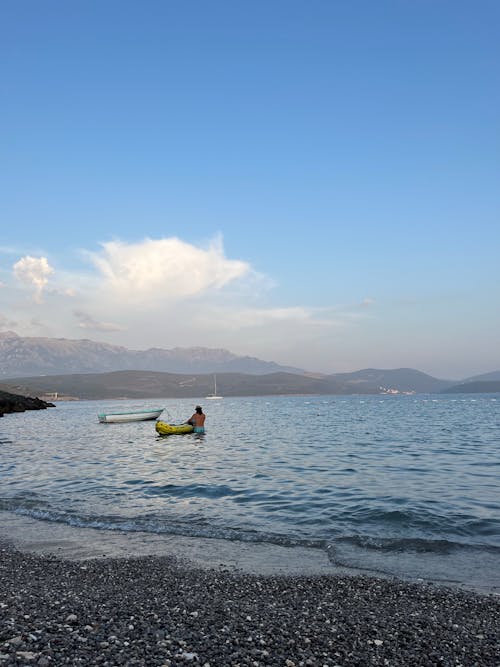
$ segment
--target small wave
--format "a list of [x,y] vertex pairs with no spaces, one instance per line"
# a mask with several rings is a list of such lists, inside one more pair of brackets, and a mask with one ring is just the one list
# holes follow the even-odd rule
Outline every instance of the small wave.
[[299,546],[309,548],[326,549],[326,542],[322,540],[295,538],[288,535],[260,532],[252,530],[223,526],[216,526],[211,522],[200,519],[196,520],[183,521],[175,518],[168,520],[154,516],[135,518],[112,516],[101,516],[97,517],[81,515],[74,513],[9,504],[5,504],[1,509],[38,520],[63,524],[80,528],[89,528],[106,531],[133,532],[142,532],[165,535],[174,535],[256,543],[265,543],[289,547]]
[[380,538],[372,536],[347,536],[336,539],[335,543],[351,545],[372,551],[391,552],[435,553],[440,554],[447,554],[457,549],[463,548],[468,546],[462,544],[442,539],[436,540],[417,538]]
[[26,509],[29,512],[32,508],[34,512],[48,506],[48,504],[38,497],[36,493],[32,492],[25,492],[22,498],[0,498],[0,511],[16,511],[20,508]]
[[[206,485],[200,484],[182,485],[168,484],[164,485],[142,482],[141,487],[141,493],[147,496],[167,496],[188,498],[191,497],[214,498],[221,498],[227,496],[233,496],[238,494],[239,492],[226,485]],[[135,482],[127,482],[127,484],[131,484]]]
[[352,507],[341,513],[339,517],[344,525],[357,527],[364,532],[380,531],[381,534],[389,532],[399,532],[403,530],[407,533],[413,533],[412,539],[423,534],[425,539],[432,539],[432,536],[445,536],[460,539],[470,539],[475,542],[490,537],[497,539],[500,534],[500,521],[495,517],[486,517],[482,518],[465,514],[438,512],[433,512],[429,508],[419,507],[410,507],[387,510],[360,505]]
[[498,585],[498,574],[500,563],[500,547],[475,544],[464,544],[445,539],[397,538],[393,539],[370,536],[353,535],[339,538],[328,545],[327,552],[330,562],[336,566],[352,568],[391,577],[395,575],[407,579],[432,581],[447,584],[462,584],[485,591],[494,590]]

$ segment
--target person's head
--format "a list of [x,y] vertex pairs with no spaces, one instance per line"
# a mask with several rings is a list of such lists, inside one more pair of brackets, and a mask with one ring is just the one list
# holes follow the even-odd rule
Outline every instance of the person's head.
[[195,407],[195,411],[199,414],[202,414],[202,407],[198,405]]

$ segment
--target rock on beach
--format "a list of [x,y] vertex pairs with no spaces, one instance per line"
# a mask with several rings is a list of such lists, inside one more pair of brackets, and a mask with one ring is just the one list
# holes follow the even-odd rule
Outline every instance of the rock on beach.
[[45,409],[49,407],[55,407],[54,404],[44,401],[36,397],[29,397],[2,391],[0,391],[0,418],[5,414],[19,412],[23,412],[27,410],[36,410]]
[[250,575],[226,570],[196,569],[179,560],[164,556],[70,561],[51,556],[24,554],[6,545],[0,551],[0,665],[79,665],[178,666],[195,665],[211,667],[250,665],[292,667],[312,666],[421,665],[499,666],[500,597],[447,588],[363,577],[317,576],[298,577]]

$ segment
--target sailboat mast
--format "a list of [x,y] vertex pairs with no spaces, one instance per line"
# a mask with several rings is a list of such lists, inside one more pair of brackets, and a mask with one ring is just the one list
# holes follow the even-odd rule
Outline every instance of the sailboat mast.
[[223,397],[217,395],[217,391],[216,374],[213,375],[214,383],[214,393],[206,396],[207,399],[220,399]]

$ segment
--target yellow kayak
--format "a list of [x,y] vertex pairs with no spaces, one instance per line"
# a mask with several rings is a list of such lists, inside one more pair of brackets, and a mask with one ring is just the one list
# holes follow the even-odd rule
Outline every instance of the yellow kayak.
[[155,426],[157,433],[161,435],[182,434],[192,433],[194,431],[194,427],[189,424],[169,424],[163,421],[157,421]]

